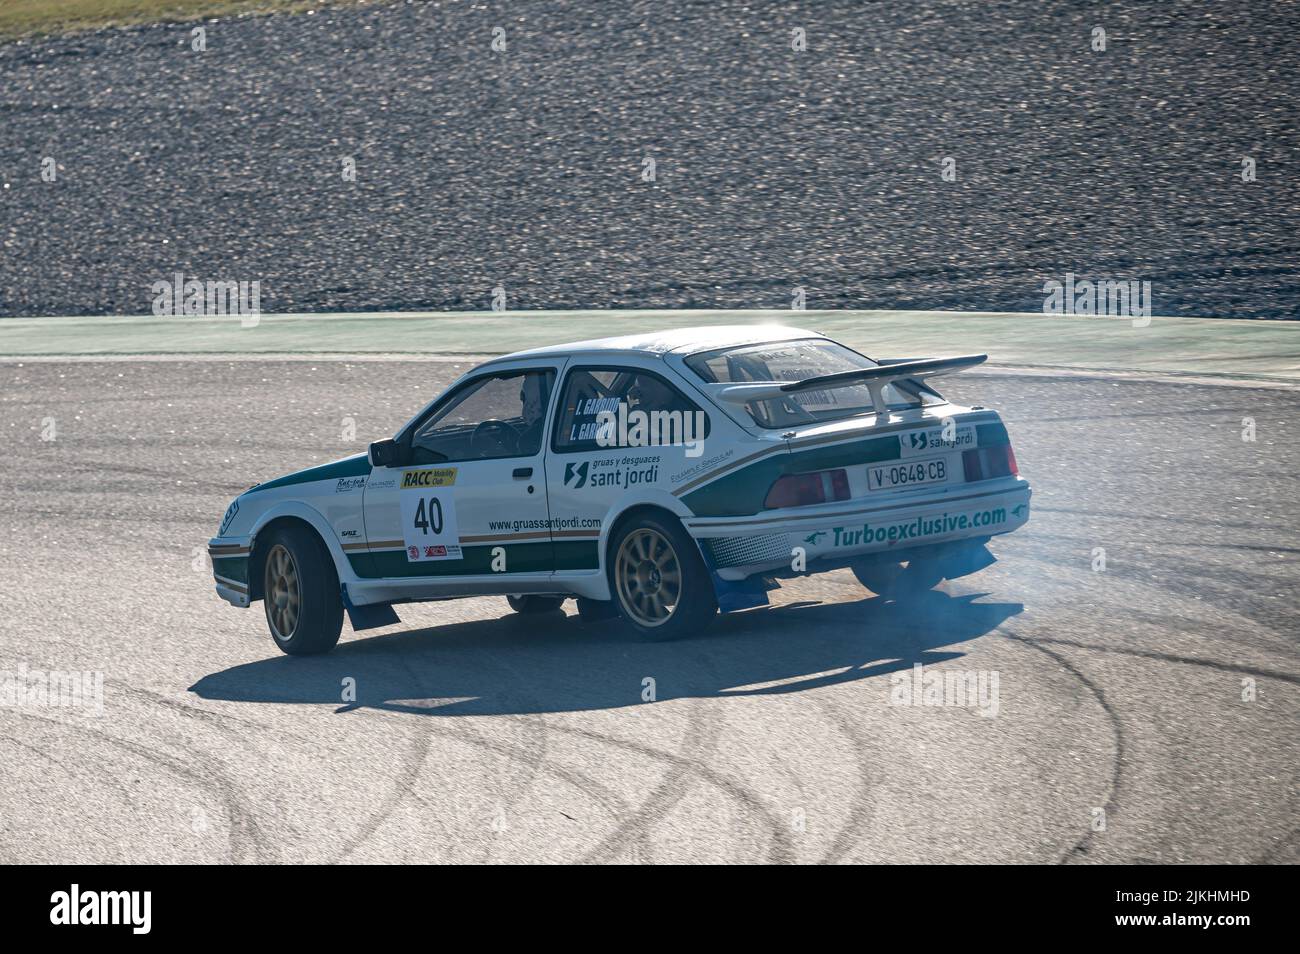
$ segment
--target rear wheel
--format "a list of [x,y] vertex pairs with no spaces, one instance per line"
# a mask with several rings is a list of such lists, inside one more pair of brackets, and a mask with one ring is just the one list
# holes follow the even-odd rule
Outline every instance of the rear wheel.
[[631,519],[617,530],[611,543],[608,570],[614,603],[623,619],[641,638],[652,641],[675,639],[698,630],[707,624],[716,613],[717,606],[708,571],[695,543],[676,520],[655,514]]
[[507,600],[511,608],[516,612],[523,614],[533,614],[557,611],[561,608],[564,602],[564,597],[537,595],[524,595],[520,596],[508,595]]
[[915,598],[930,590],[943,580],[942,572],[933,564],[923,560],[913,560],[906,563],[889,561],[865,561],[851,565],[852,572],[862,585],[883,598],[898,601],[902,601]]
[[323,653],[335,646],[341,633],[343,612],[337,575],[332,561],[323,544],[315,534],[304,527],[289,526],[274,531],[267,542],[263,581],[263,601],[268,627],[277,646],[286,653],[296,655]]

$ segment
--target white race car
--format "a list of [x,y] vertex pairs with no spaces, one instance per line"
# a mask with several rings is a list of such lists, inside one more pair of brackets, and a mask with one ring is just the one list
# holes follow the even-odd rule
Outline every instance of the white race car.
[[695,329],[601,339],[526,351],[494,359],[463,375],[396,434],[357,455],[258,484],[232,502],[209,546],[219,596],[239,607],[262,599],[273,640],[288,654],[319,653],[337,644],[345,609],[356,630],[399,622],[393,604],[499,593],[520,613],[547,612],[576,597],[583,618],[621,620],[644,639],[670,639],[699,629],[717,612],[762,605],[779,579],[848,566],[867,589],[895,600],[991,564],[986,542],[1027,522],[1030,495],[997,412],[947,403],[925,380],[980,364],[986,356],[877,362],[819,334],[789,328],[744,326]]

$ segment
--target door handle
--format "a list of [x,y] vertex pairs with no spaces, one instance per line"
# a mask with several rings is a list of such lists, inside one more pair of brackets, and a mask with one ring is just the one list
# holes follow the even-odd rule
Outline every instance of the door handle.
[[532,476],[533,472],[533,467],[514,468],[512,475],[514,479],[526,479]]

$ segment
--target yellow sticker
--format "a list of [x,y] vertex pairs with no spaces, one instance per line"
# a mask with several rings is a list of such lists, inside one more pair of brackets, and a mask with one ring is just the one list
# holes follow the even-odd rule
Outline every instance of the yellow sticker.
[[401,483],[401,489],[416,488],[447,487],[455,484],[457,472],[457,467],[445,467],[408,471],[404,472]]

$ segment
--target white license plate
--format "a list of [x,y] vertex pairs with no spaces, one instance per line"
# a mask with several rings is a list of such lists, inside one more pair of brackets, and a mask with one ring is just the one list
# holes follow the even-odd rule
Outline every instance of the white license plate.
[[952,464],[950,460],[941,457],[935,458],[891,462],[868,466],[867,471],[869,490],[889,489],[947,482],[952,471]]

